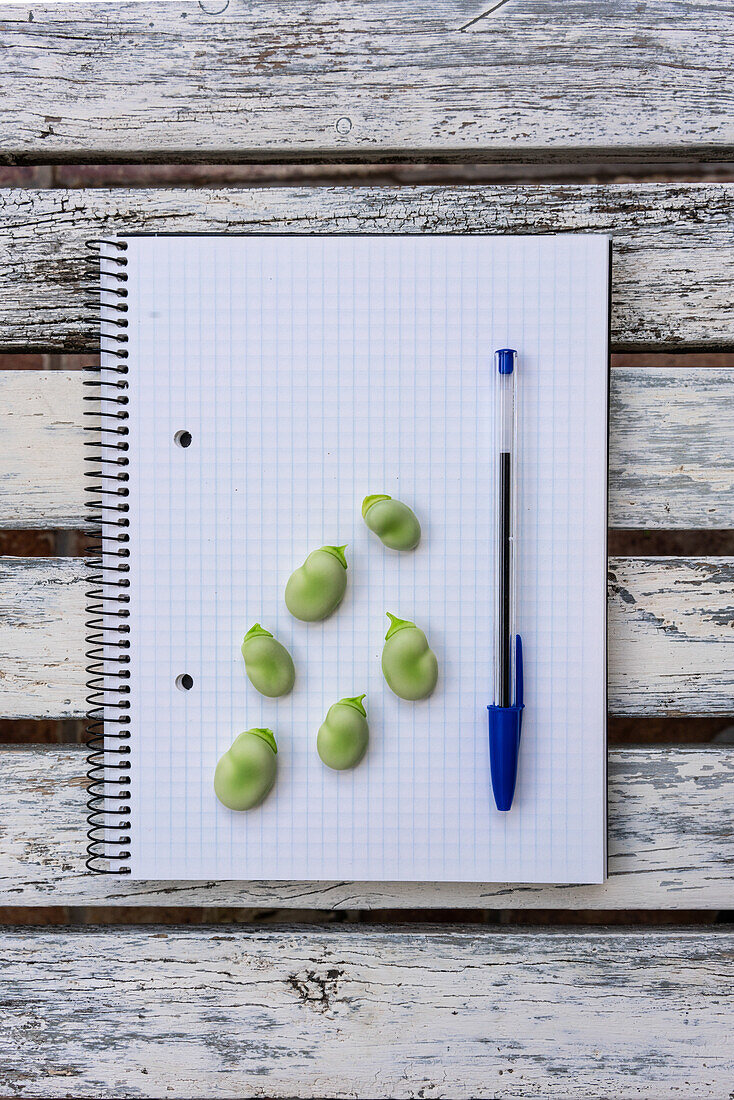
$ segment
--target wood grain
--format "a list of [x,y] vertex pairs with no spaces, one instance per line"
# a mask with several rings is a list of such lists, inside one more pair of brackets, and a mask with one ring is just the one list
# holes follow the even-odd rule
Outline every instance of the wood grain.
[[443,883],[263,882],[131,882],[128,877],[91,875],[85,871],[85,754],[83,749],[1,748],[0,753],[0,905],[29,906],[59,905],[194,906],[334,909],[433,908],[734,909],[734,751],[728,747],[675,747],[612,749],[609,755],[609,879],[603,886],[563,886]]
[[[734,369],[700,367],[693,370],[670,368],[618,368],[611,371],[610,426],[609,518],[611,527],[680,529],[729,527],[734,521],[734,458],[730,444],[734,434]],[[4,371],[0,373],[0,405],[4,411],[0,448],[0,528],[86,528],[83,482],[82,380],[79,371]]]
[[[0,938],[0,1091],[25,1096],[458,1096],[723,1096],[731,1087],[732,933],[630,932],[342,931],[311,929],[265,931],[133,930],[74,935],[18,930]],[[391,0],[376,4],[205,0],[197,3],[0,7],[0,161],[159,159],[537,158],[730,156],[734,146],[734,104],[728,78],[734,56],[731,14],[714,0],[654,0],[650,4],[511,0],[495,9],[467,0],[440,0],[427,7]],[[0,349],[95,349],[94,317],[82,302],[84,239],[122,230],[460,232],[607,231],[615,237],[613,339],[616,348],[731,346],[734,329],[731,187],[697,187],[215,192],[22,192],[0,194]],[[610,880],[606,886],[581,888],[410,884],[132,883],[82,875],[83,755],[79,750],[0,750],[0,900],[7,904],[253,905],[355,908],[437,906],[731,908],[733,754],[725,750],[616,750],[610,760]],[[622,713],[725,713],[732,710],[732,561],[610,563],[610,705]],[[610,519],[621,526],[723,526],[732,502],[730,378],[659,378],[647,389],[613,390]],[[78,714],[82,708],[82,583],[78,561],[0,562],[0,708],[10,714]],[[3,521],[76,526],[82,513],[77,380],[17,386],[0,456]]]
[[612,1096],[616,1098],[721,1097],[729,1093],[734,1062],[730,1039],[734,935],[731,931],[538,930],[533,934],[482,929],[442,930],[297,928],[221,929],[136,929],[65,933],[46,929],[5,931],[0,941],[3,1024],[0,1034],[0,1083],[8,1094],[27,1097],[335,1097],[567,1097]]
[[0,374],[0,406],[3,410],[3,429],[0,435],[0,528],[15,530],[31,528],[84,528],[88,527],[85,503],[84,480],[83,379],[80,371],[2,370]]
[[[611,714],[731,714],[734,709],[734,558],[611,558],[608,589],[608,689]],[[85,713],[84,631],[85,567],[83,559],[3,558],[0,566],[0,718],[76,717]]]
[[591,231],[611,234],[614,241],[611,338],[616,348],[682,347],[725,348],[734,344],[734,184],[634,185],[374,188],[156,189],[0,191],[0,350],[89,350],[99,346],[92,306],[86,306],[83,289],[89,278],[85,241],[118,232],[472,233],[503,234]]
[[8,718],[71,717],[86,714],[85,664],[85,598],[86,568],[82,558],[22,558],[0,557],[0,716]]
[[6,161],[203,160],[460,158],[533,159],[550,154],[561,157],[706,155],[726,159],[734,146],[734,115],[730,75],[734,62],[734,32],[730,7],[716,0],[650,0],[642,6],[632,0],[577,0],[558,5],[550,0],[434,0],[427,6],[404,0],[294,0],[191,0],[169,3],[3,4],[0,8],[0,43],[4,60],[0,89],[0,154]]
[[631,558],[610,560],[608,591],[608,688],[610,713],[632,714],[731,714],[734,710],[734,559]]
[[730,442],[734,437],[734,369],[619,368],[611,370],[609,462],[609,525],[621,528],[667,529],[728,528],[734,525],[734,456]]

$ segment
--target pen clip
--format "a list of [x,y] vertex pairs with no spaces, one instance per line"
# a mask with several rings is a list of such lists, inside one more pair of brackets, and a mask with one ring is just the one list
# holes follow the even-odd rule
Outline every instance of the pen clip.
[[520,635],[516,635],[515,640],[515,695],[514,706],[519,709],[524,708],[524,687],[522,639]]

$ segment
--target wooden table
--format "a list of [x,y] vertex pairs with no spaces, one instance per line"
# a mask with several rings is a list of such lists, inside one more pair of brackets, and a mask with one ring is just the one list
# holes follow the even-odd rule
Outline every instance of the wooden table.
[[[0,939],[0,1093],[28,1097],[442,1096],[721,1097],[731,1089],[732,932],[725,926],[670,926],[662,912],[732,909],[734,754],[729,746],[614,748],[609,753],[610,878],[603,887],[364,883],[151,883],[85,874],[85,762],[82,748],[0,747],[0,906],[243,907],[342,910],[465,909],[658,910],[645,928],[305,925],[241,927],[10,928]],[[549,164],[726,161],[734,149],[734,19],[718,0],[628,2],[508,0],[493,7],[469,1],[189,2],[0,7],[0,157],[10,164],[107,161],[444,160]],[[0,351],[94,351],[99,339],[83,298],[85,239],[129,230],[459,232],[605,231],[614,235],[612,338],[615,350],[731,350],[734,346],[734,185],[706,183],[537,186],[0,191]],[[632,367],[612,371],[609,497],[612,527],[710,530],[734,527],[734,370]],[[714,715],[734,713],[734,558],[611,558],[609,577],[609,700],[615,715]],[[77,717],[85,712],[84,565],[80,558],[0,558],[0,711],[4,717]],[[0,527],[85,529],[82,476],[81,381],[78,371],[0,371]]]

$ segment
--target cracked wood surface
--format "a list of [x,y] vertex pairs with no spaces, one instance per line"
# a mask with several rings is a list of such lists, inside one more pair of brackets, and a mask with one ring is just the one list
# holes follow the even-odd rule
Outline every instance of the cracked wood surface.
[[[610,558],[608,601],[608,699],[611,714],[728,715],[734,711],[734,558]],[[1,557],[0,562],[0,718],[76,717],[85,714],[85,567],[83,559]]]
[[[734,437],[734,369],[700,367],[693,370],[677,368],[616,368],[611,371],[610,405],[609,523],[616,528],[728,528],[734,521],[734,461],[730,440]],[[0,435],[0,528],[86,528],[83,476],[82,379],[79,371],[4,371],[0,373],[0,406],[4,409],[3,431]]]
[[3,1025],[0,1034],[0,1085],[17,1097],[324,1097],[604,1097],[657,1100],[662,1096],[721,1097],[730,1093],[734,1056],[730,1040],[734,957],[734,933],[724,930],[537,930],[533,933],[472,929],[310,928],[246,929],[219,928],[95,930],[82,933],[25,930],[5,931],[1,937]]
[[85,871],[86,755],[84,748],[0,748],[0,906],[174,906],[300,908],[332,910],[414,908],[734,909],[734,749],[727,747],[677,747],[615,748],[609,752],[609,879],[604,885],[584,886],[443,883],[265,882],[141,882],[122,876],[91,875]]
[[123,232],[468,233],[506,234],[590,231],[610,234],[614,243],[612,282],[612,342],[616,348],[725,347],[734,344],[734,184],[479,186],[471,187],[194,189],[0,190],[0,350],[90,350],[100,343],[91,305],[85,305],[84,287],[89,284],[87,240]]
[[[306,1096],[525,1095],[721,1096],[731,1088],[732,933],[579,931],[520,933],[309,929],[85,932],[77,950],[69,933],[9,931],[0,940],[0,1086],[18,1096]],[[552,4],[549,0],[509,0],[491,12],[467,0],[442,0],[428,9],[405,3],[280,5],[221,0],[221,4],[0,6],[0,42],[6,63],[0,83],[0,161],[131,159],[385,158],[415,155],[532,159],[543,156],[732,154],[734,102],[728,82],[734,48],[730,15],[714,0]],[[613,337],[616,347],[722,347],[732,343],[732,190],[725,187],[659,188],[494,189],[297,193],[110,192],[0,200],[0,346],[13,350],[94,348],[92,316],[81,305],[83,239],[120,229],[475,232],[609,231],[615,239]],[[733,754],[728,749],[616,750],[610,754],[610,881],[603,887],[468,886],[460,884],[134,883],[82,874],[83,751],[1,749],[0,900],[7,904],[256,905],[356,908],[439,906],[731,908]],[[610,581],[610,704],[628,713],[731,711],[732,561],[612,562]],[[724,526],[733,491],[724,438],[697,430],[708,414],[682,381],[658,379],[641,400],[615,406],[610,471],[612,521],[625,526]],[[0,707],[53,714],[79,713],[82,639],[79,562],[8,563],[0,579]],[[61,479],[78,461],[78,422],[33,391],[4,444],[24,455],[19,476],[3,487],[27,526],[49,501],[44,521],[74,527],[82,484],[74,472],[64,493]],[[22,498],[31,437],[54,466]],[[711,379],[708,408],[732,410],[720,379]],[[633,447],[658,416],[642,463]]]
[[730,6],[717,0],[614,0],[569,0],[561,5],[550,0],[434,0],[426,6],[407,0],[288,0],[190,0],[170,3],[0,4],[0,40],[4,61],[0,85],[0,158],[7,161],[198,160],[480,158],[524,160],[610,156],[687,157],[697,154],[725,160],[734,148],[734,99],[729,75],[734,65],[734,30]]

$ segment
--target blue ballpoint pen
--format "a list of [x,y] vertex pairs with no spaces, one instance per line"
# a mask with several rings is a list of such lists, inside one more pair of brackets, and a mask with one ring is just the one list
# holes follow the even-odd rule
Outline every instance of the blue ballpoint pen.
[[495,618],[494,703],[488,707],[488,725],[491,781],[497,810],[507,811],[511,808],[516,783],[523,708],[523,669],[521,636],[515,632],[516,590],[517,469],[517,353],[512,349],[499,349],[495,355],[498,378],[496,417],[497,468],[495,475],[497,537],[497,568]]

